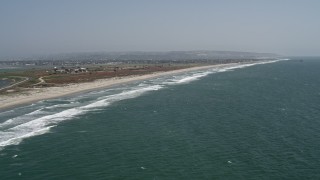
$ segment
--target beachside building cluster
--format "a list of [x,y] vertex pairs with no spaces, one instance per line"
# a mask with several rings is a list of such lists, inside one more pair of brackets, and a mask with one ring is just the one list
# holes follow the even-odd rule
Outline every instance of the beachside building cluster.
[[59,68],[58,67],[54,67],[53,69],[53,73],[57,74],[58,73],[64,74],[62,73],[69,74],[84,73],[89,72],[88,68],[81,67],[71,68],[67,68],[63,67]]

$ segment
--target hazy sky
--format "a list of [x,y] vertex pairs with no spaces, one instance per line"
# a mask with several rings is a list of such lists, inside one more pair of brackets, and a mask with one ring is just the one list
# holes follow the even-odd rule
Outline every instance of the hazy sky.
[[116,51],[157,51],[180,50],[220,50],[266,52],[271,52],[286,55],[320,55],[320,0],[49,0],[0,0],[0,56],[69,52]]

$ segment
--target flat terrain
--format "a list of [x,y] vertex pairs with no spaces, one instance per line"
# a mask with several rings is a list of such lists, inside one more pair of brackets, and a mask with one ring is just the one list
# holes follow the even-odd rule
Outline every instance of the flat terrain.
[[0,89],[0,94],[6,94],[14,92],[20,92],[27,88],[34,88],[51,87],[64,85],[72,83],[76,83],[91,82],[98,79],[114,78],[117,77],[133,76],[149,74],[157,72],[164,72],[188,68],[192,67],[199,66],[199,64],[133,64],[135,65],[127,64],[120,64],[118,65],[101,65],[81,67],[59,67],[43,68],[21,69],[13,70],[6,72],[4,71],[0,73],[0,78],[6,78],[11,80],[13,82],[8,86]]

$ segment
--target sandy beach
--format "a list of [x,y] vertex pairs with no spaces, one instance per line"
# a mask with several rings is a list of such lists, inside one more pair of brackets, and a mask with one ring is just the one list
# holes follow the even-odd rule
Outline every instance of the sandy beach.
[[217,65],[201,66],[183,69],[164,72],[159,72],[150,74],[135,76],[120,77],[116,78],[100,79],[92,82],[82,83],[68,84],[63,86],[42,88],[34,88],[26,89],[26,91],[22,93],[18,93],[9,95],[0,95],[0,110],[7,109],[26,104],[30,104],[39,101],[48,99],[57,98],[83,92],[87,92],[103,88],[107,88],[116,85],[133,82],[135,81],[144,80],[152,78],[156,78],[161,76],[177,74],[185,72],[200,70],[213,68],[214,67],[225,66],[225,64],[220,64],[222,65]]

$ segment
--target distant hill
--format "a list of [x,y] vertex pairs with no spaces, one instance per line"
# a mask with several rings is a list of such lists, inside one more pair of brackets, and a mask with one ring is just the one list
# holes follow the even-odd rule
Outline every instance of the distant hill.
[[137,60],[135,59],[148,60],[186,60],[207,59],[246,59],[246,58],[250,59],[271,58],[277,57],[279,55],[268,53],[261,53],[245,52],[223,51],[171,51],[167,52],[130,52],[114,53],[110,53],[106,55],[113,56],[114,59],[120,59],[124,60],[126,59],[130,59]]
[[97,52],[75,53],[70,53],[58,54],[43,56],[28,57],[10,58],[12,60],[76,60],[136,60],[195,60],[204,60],[209,59],[207,60],[230,59],[255,59],[274,58],[280,56],[275,54],[269,53],[242,52],[230,51],[212,51],[201,50],[197,51],[174,51],[152,52],[135,51],[129,52]]

